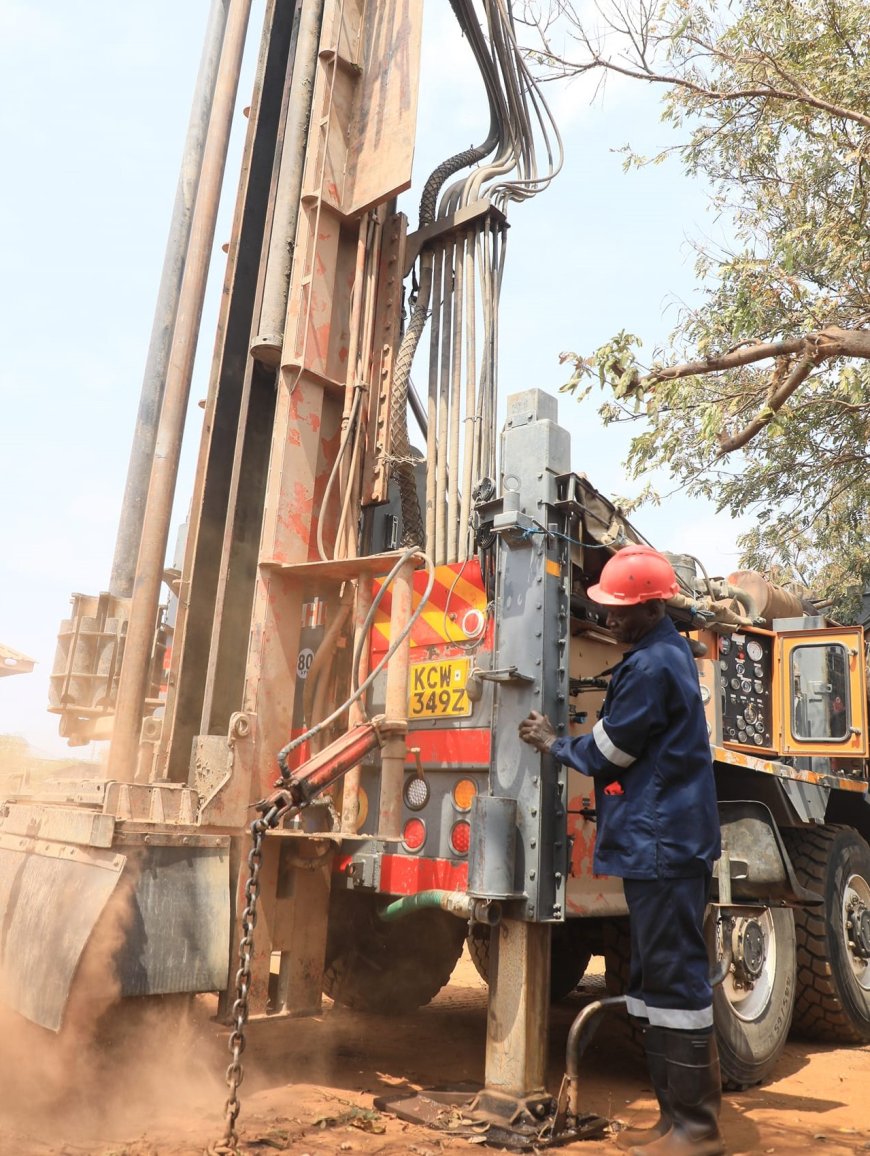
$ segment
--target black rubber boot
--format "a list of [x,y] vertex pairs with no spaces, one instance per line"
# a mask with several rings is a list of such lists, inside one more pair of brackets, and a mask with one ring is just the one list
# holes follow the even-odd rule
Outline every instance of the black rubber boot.
[[714,1033],[698,1033],[661,1028],[668,1079],[668,1092],[673,1121],[671,1129],[658,1139],[630,1150],[640,1156],[720,1156],[726,1150],[718,1125],[718,1119],[721,1102],[721,1075]]
[[644,1030],[644,1046],[650,1078],[658,1101],[660,1112],[659,1120],[649,1128],[629,1128],[618,1133],[616,1140],[617,1146],[623,1149],[644,1146],[661,1137],[672,1127],[672,1117],[668,1087],[668,1074],[663,1035],[664,1029],[647,1025]]

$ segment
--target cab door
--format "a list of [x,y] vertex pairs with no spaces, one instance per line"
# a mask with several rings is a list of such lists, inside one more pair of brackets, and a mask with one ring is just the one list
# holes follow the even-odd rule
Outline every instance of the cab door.
[[845,758],[866,758],[868,754],[867,695],[863,631],[857,627],[790,632],[780,637],[777,644],[783,744],[783,754]]

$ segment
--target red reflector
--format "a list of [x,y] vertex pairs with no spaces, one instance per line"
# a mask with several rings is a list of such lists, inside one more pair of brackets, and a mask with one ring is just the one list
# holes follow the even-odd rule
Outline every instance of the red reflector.
[[457,854],[465,855],[469,852],[470,838],[470,824],[466,821],[462,820],[454,824],[451,830],[450,840],[452,848]]
[[426,830],[424,822],[419,819],[415,818],[409,820],[405,825],[403,829],[403,843],[410,850],[418,850],[423,846],[426,836]]

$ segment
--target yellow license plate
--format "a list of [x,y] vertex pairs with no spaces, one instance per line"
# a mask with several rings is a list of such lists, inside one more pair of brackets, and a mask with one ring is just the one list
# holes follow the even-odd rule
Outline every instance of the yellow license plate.
[[466,689],[471,659],[465,658],[415,664],[410,667],[409,714],[410,718],[443,717],[465,717],[471,715],[472,707]]

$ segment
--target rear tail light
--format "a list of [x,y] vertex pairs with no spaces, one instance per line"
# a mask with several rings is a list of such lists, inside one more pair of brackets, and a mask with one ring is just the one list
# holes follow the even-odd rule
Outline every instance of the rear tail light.
[[424,821],[418,818],[412,818],[406,822],[403,829],[402,842],[406,849],[410,851],[417,851],[421,849],[425,842],[426,838],[426,827]]
[[477,785],[473,780],[465,778],[458,781],[453,788],[453,800],[456,807],[460,810],[466,811],[470,809],[473,800],[477,793]]
[[470,840],[470,824],[465,820],[460,820],[452,826],[450,836],[450,842],[452,850],[458,855],[467,855],[469,850]]

